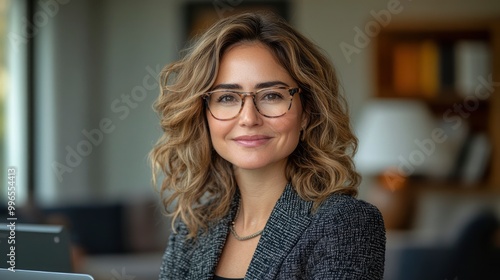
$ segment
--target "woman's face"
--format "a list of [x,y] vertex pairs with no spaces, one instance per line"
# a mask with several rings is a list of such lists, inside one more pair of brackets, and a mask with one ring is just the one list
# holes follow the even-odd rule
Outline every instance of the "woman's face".
[[[251,96],[245,97],[244,105],[240,113],[236,118],[224,121],[215,119],[207,109],[206,115],[212,142],[214,148],[221,157],[232,163],[235,168],[254,170],[265,168],[283,171],[287,158],[297,146],[299,141],[301,128],[306,121],[298,94],[294,95],[290,110],[285,115],[275,118],[269,118],[260,114],[256,109]],[[256,42],[249,42],[236,45],[228,49],[221,58],[220,67],[213,87],[231,89],[237,91],[252,92],[261,88],[263,83],[274,84],[280,86],[299,87],[285,69],[280,65],[266,46]]]

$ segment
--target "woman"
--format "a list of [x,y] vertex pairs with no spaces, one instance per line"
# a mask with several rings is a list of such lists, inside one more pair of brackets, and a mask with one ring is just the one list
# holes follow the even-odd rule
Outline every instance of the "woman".
[[151,153],[155,170],[165,175],[161,185],[162,200],[173,218],[173,230],[163,260],[159,279],[382,279],[385,247],[385,231],[381,215],[375,207],[354,198],[359,179],[351,159],[358,143],[351,129],[345,100],[340,93],[333,67],[317,47],[282,20],[272,15],[248,13],[220,20],[196,41],[182,59],[166,67],[162,73],[162,92],[155,106],[159,113],[164,134]]

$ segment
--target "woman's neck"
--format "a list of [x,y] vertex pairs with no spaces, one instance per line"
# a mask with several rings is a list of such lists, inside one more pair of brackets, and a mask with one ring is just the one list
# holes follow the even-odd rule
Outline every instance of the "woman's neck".
[[282,194],[286,186],[287,182],[283,171],[279,172],[267,170],[263,172],[252,170],[235,170],[235,174],[241,197],[239,214],[235,222],[238,228],[244,232],[250,232],[262,229],[265,225],[277,201]]

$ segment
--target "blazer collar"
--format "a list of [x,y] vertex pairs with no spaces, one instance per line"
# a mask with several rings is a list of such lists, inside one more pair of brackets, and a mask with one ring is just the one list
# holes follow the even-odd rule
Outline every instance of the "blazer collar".
[[[301,199],[289,183],[277,202],[266,225],[246,274],[246,278],[255,279],[272,279],[278,272],[279,266],[300,237],[311,221],[311,216],[310,211],[312,207],[312,202],[308,202]],[[196,248],[192,257],[193,269],[190,274],[192,279],[212,279],[229,231],[229,226],[235,215],[239,201],[239,193],[234,198],[230,210],[231,212],[210,228],[209,232],[198,237]],[[265,266],[264,270],[260,269]]]
[[277,202],[266,225],[265,229],[260,239],[252,260],[246,274],[246,278],[253,279],[274,279],[278,272],[280,265],[291,250],[310,223],[312,218],[311,214],[312,202],[305,201],[300,198],[291,185],[288,185],[280,198]]
[[225,216],[220,220],[209,227],[209,231],[198,236],[191,262],[192,264],[190,274],[190,279],[212,279],[214,275],[216,266],[218,262],[227,238],[229,231],[229,224],[233,221],[239,202],[239,194],[236,194],[231,204],[229,214]]

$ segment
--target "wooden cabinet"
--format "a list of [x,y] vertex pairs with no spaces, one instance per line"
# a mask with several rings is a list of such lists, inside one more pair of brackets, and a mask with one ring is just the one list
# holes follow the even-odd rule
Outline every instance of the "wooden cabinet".
[[455,118],[467,123],[472,133],[485,135],[491,148],[483,177],[480,182],[481,186],[500,190],[500,20],[478,20],[476,21],[439,22],[394,22],[382,29],[375,41],[375,76],[376,96],[382,98],[409,98],[421,100],[426,103],[438,119]]

